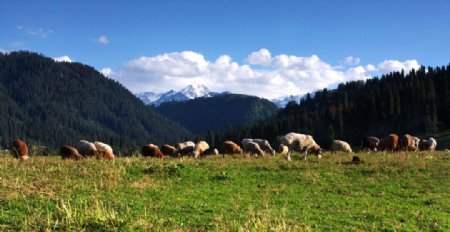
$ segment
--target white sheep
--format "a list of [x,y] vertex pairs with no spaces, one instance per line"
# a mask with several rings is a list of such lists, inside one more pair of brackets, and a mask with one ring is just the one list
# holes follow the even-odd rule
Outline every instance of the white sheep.
[[301,150],[305,152],[305,160],[306,158],[306,154],[307,154],[312,151],[313,152],[319,157],[317,158],[321,158],[320,154],[322,150],[318,144],[316,143],[311,135],[307,135],[292,132],[280,137],[279,136],[280,142],[280,143],[286,146],[288,146],[289,149],[288,154],[292,153],[292,151],[297,150]]
[[257,143],[253,142],[248,142],[242,147],[244,148],[244,152],[247,153],[255,154],[257,155],[264,156],[264,152]]
[[200,157],[203,153],[209,149],[209,144],[207,142],[203,141],[200,141],[196,143],[194,149],[193,154],[194,158],[196,158]]
[[349,153],[353,153],[352,152],[351,146],[346,142],[341,140],[333,140],[333,142],[332,146],[333,152],[340,151],[341,151]]

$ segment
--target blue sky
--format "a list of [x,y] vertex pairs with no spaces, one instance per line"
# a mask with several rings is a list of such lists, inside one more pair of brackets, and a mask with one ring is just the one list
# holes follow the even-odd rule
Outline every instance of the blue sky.
[[[181,88],[186,84],[193,82],[204,84],[216,91],[228,90],[268,97],[279,97],[285,94],[299,94],[334,85],[338,82],[363,79],[400,68],[416,68],[418,64],[428,66],[447,65],[450,60],[450,1],[316,1],[255,1],[171,0],[157,1],[10,1],[0,0],[0,51],[29,50],[51,57],[69,56],[70,60],[89,64],[113,78],[118,80],[135,92],[147,90],[158,91]],[[283,86],[287,86],[283,92],[278,89]],[[248,59],[253,52],[253,59]]]

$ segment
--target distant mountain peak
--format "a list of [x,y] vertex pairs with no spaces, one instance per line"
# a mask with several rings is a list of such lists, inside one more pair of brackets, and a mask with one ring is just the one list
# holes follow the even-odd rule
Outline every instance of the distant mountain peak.
[[204,97],[213,97],[219,95],[229,93],[223,93],[211,92],[206,86],[202,84],[195,83],[187,86],[179,91],[171,90],[167,92],[158,94],[153,92],[143,92],[135,94],[137,97],[147,105],[151,105],[158,106],[164,102],[179,101],[185,101],[197,98]]
[[192,84],[188,86],[179,91],[181,93],[182,93],[190,99],[192,99],[200,97],[208,96],[211,92],[205,85],[199,84]]

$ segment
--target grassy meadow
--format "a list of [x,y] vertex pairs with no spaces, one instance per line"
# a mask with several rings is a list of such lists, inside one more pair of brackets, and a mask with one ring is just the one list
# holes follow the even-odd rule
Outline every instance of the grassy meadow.
[[294,155],[291,163],[279,156],[272,157],[214,156],[196,160],[187,158],[181,160],[168,158],[162,160],[138,157],[118,158],[113,161],[90,159],[80,161],[62,160],[58,157],[35,156],[24,162],[17,161],[9,155],[0,155],[0,230],[5,231],[171,231],[401,231],[450,231],[450,152],[419,153],[356,153],[364,162],[358,165],[350,163],[352,155],[340,153],[335,154],[325,153],[321,161],[312,155],[305,161],[301,155]]

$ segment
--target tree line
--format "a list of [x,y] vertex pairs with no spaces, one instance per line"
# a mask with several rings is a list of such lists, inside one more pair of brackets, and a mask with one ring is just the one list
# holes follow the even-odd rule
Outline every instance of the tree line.
[[265,138],[272,142],[276,142],[277,136],[290,132],[295,132],[313,135],[316,140],[322,147],[329,148],[333,139],[340,139],[348,141],[352,144],[359,144],[363,136],[371,135],[382,137],[390,133],[430,134],[450,128],[450,65],[439,67],[422,67],[418,70],[413,70],[407,74],[403,72],[394,72],[363,81],[356,81],[339,84],[337,88],[332,90],[325,89],[318,91],[312,96],[308,93],[299,103],[291,102],[275,116],[251,125],[240,127],[230,127],[225,131],[209,131],[203,137],[213,144],[219,144],[225,140],[239,141],[243,138]]

